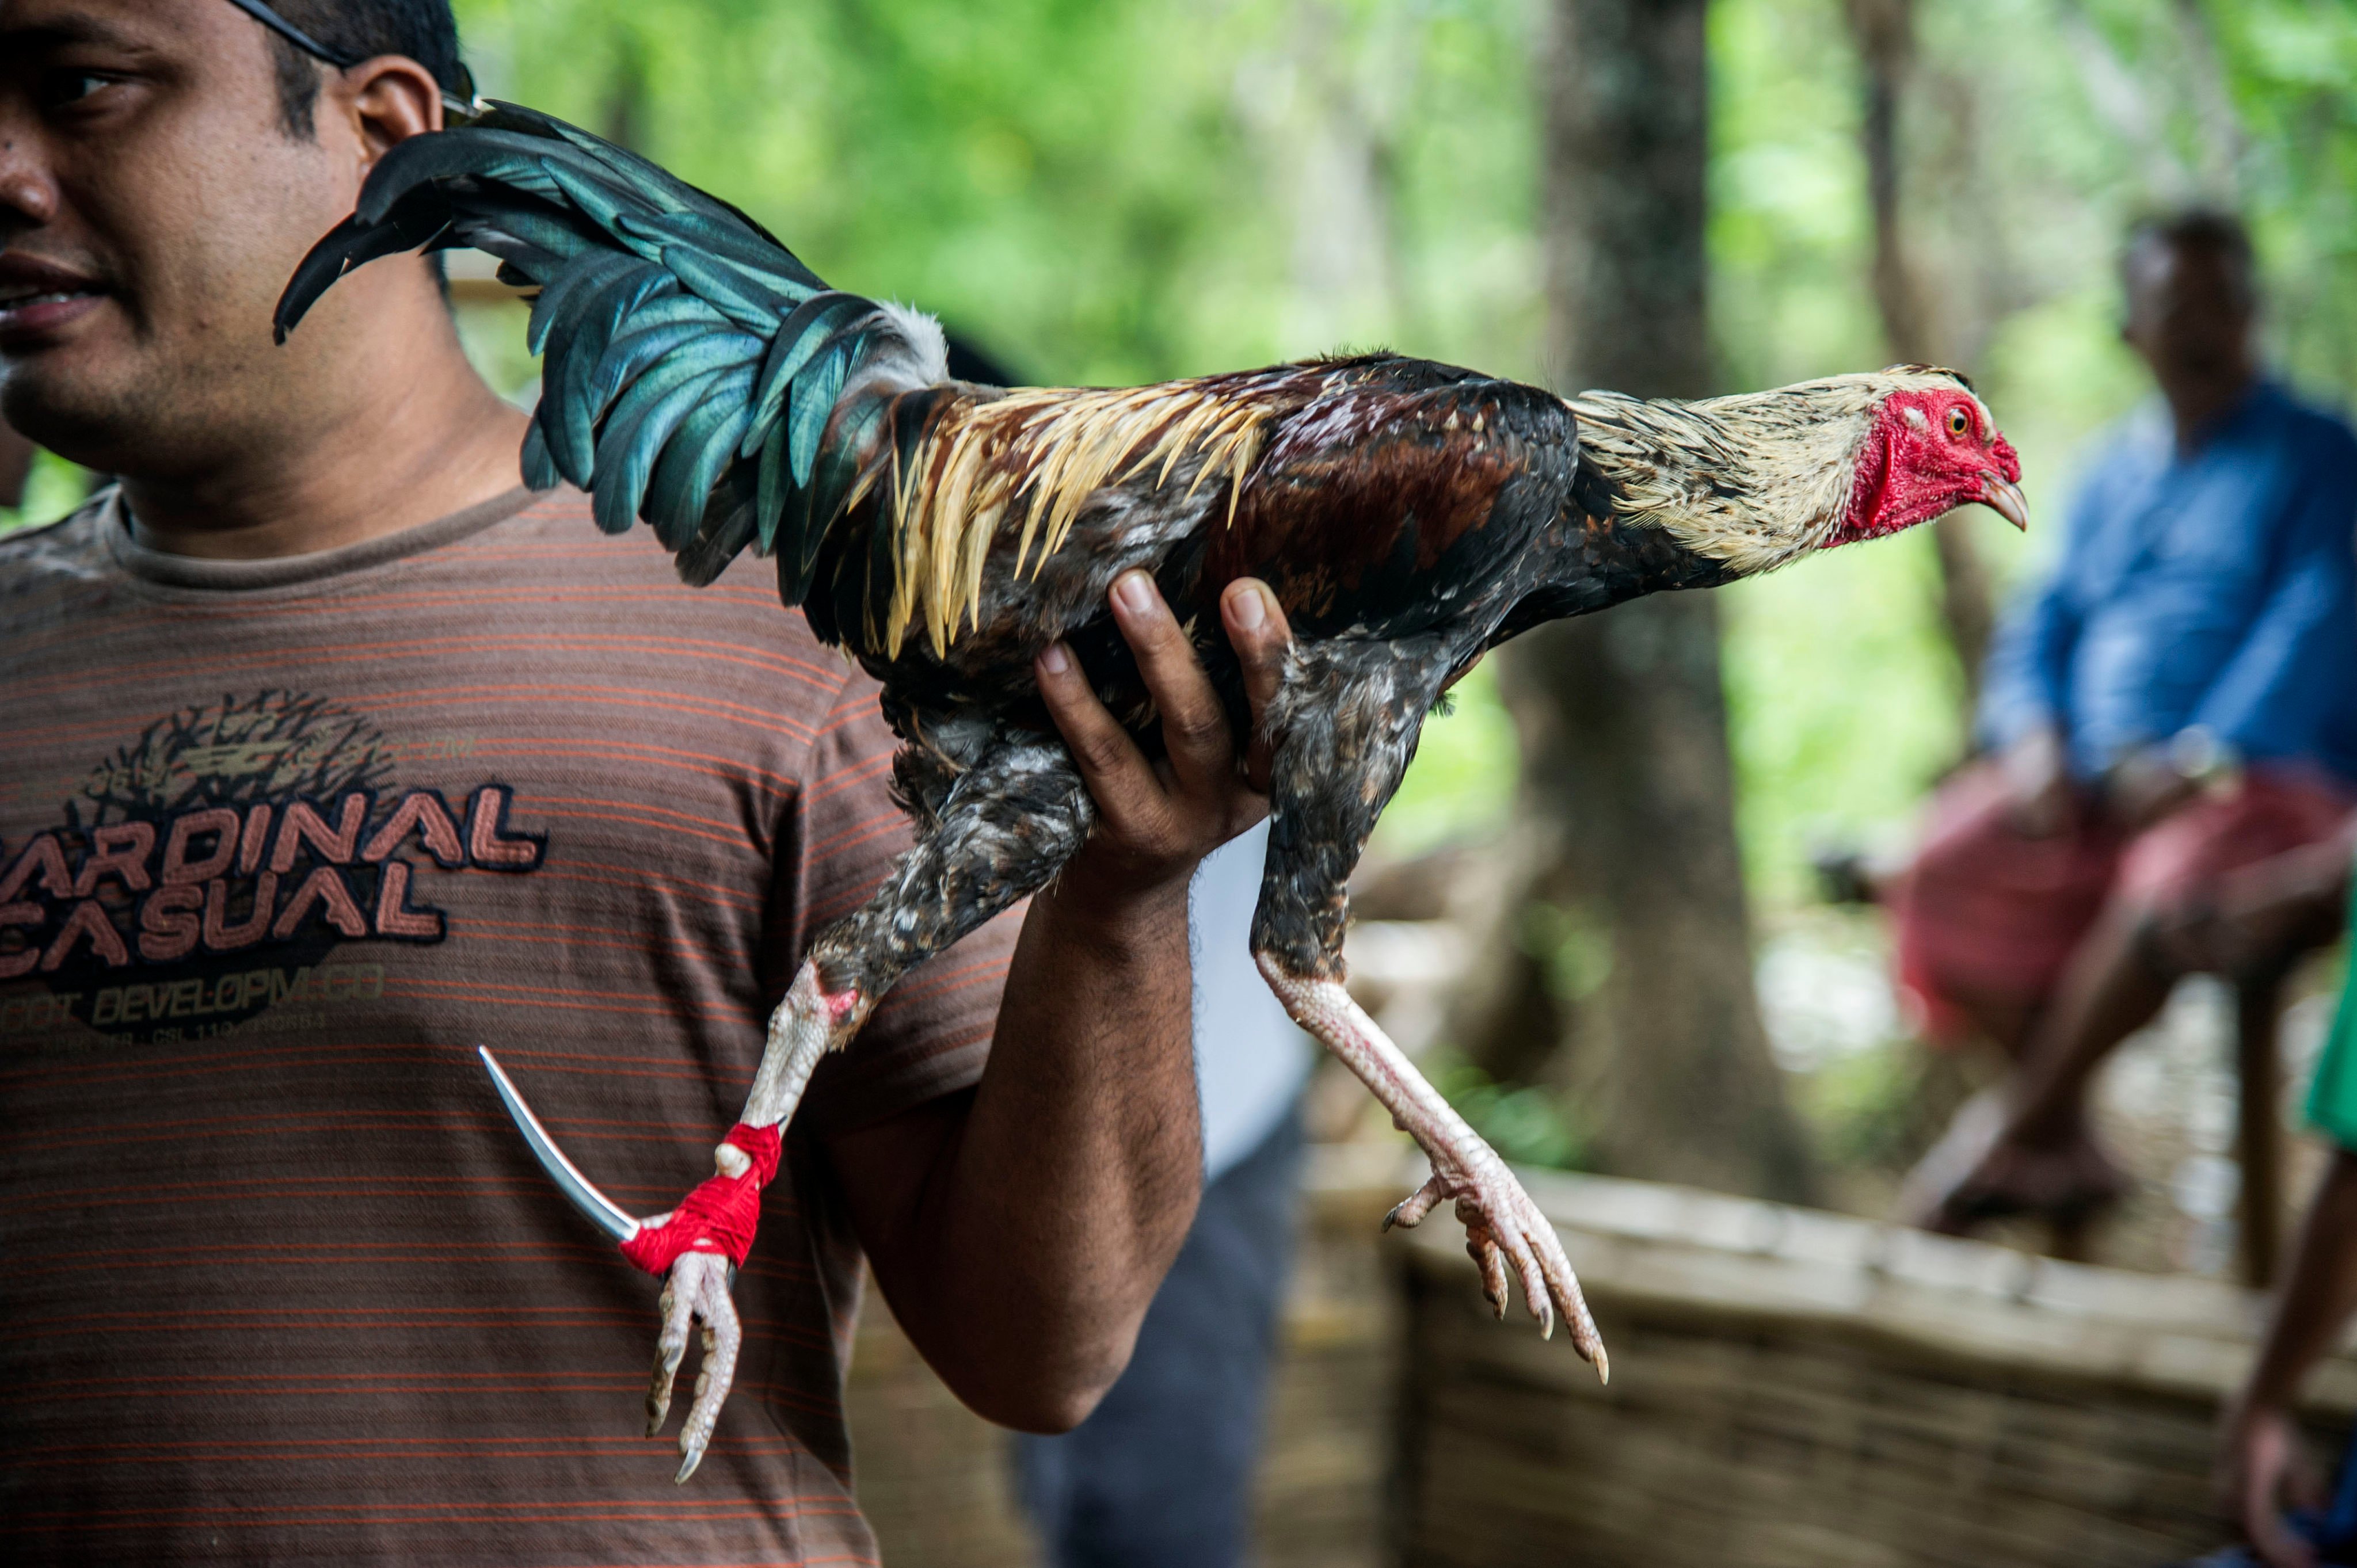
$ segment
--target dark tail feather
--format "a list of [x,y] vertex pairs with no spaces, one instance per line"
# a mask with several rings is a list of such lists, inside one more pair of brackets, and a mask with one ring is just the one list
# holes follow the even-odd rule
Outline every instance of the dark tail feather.
[[780,554],[780,585],[791,597],[811,587],[815,567],[882,432],[882,405],[944,376],[932,330],[856,295],[834,293],[743,213],[627,152],[535,111],[497,103],[466,124],[402,143],[372,169],[353,217],[321,240],[291,278],[274,318],[281,339],[340,276],[371,260],[423,246],[468,245],[498,257],[503,280],[539,290],[529,331],[533,348],[545,349],[543,401],[522,457],[528,482],[542,488],[563,477],[592,491],[598,526],[619,532],[645,519],[691,582],[708,582],[748,546]]
[[755,493],[740,479],[744,470],[739,468],[737,481],[726,483],[715,493],[705,514],[705,524],[699,535],[677,554],[676,565],[680,577],[692,586],[703,587],[716,580],[737,555],[753,542],[760,522]]
[[327,289],[351,269],[379,258],[420,249],[443,236],[450,222],[449,204],[436,190],[424,189],[410,191],[380,222],[365,222],[357,215],[342,222],[307,254],[285,288],[274,317],[274,339],[281,344]]

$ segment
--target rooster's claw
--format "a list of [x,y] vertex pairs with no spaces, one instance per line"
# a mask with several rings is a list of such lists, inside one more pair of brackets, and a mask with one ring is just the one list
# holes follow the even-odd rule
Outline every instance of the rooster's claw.
[[674,1480],[683,1484],[699,1466],[729,1390],[741,1344],[741,1329],[729,1293],[733,1271],[726,1257],[705,1251],[683,1252],[672,1265],[660,1305],[663,1318],[646,1401],[648,1437],[658,1435],[669,1412],[675,1376],[685,1355],[690,1327],[701,1319],[703,1355],[693,1401],[678,1441],[683,1457]]
[[1484,1147],[1464,1169],[1437,1168],[1430,1178],[1386,1216],[1384,1227],[1413,1228],[1444,1199],[1453,1199],[1455,1213],[1467,1230],[1467,1251],[1480,1271],[1485,1298],[1502,1322],[1510,1304],[1509,1262],[1521,1281],[1526,1303],[1544,1335],[1551,1337],[1558,1308],[1579,1355],[1595,1366],[1600,1378],[1609,1381],[1609,1358],[1555,1229],[1505,1165]]

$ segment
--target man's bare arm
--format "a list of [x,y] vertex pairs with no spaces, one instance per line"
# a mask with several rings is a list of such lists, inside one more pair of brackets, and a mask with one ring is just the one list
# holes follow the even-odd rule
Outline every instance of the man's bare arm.
[[2222,1425],[2219,1480],[2223,1508],[2242,1524],[2252,1543],[2271,1568],[2306,1568],[2316,1561],[2312,1551],[2283,1524],[2280,1512],[2287,1493],[2296,1501],[2319,1502],[2314,1477],[2304,1471],[2298,1450],[2294,1402],[2300,1381],[2331,1348],[2357,1305],[2357,1153],[2338,1149],[2310,1206],[2282,1294],[2246,1385],[2227,1410]]
[[[1114,585],[1114,612],[1162,712],[1168,760],[1150,765],[1089,691],[1075,664],[1043,658],[1039,680],[1102,813],[1089,845],[1032,904],[1008,976],[989,1065],[979,1085],[828,1143],[859,1234],[899,1322],[943,1380],[975,1411],[1003,1424],[1035,1431],[1065,1431],[1083,1418],[1125,1367],[1139,1325],[1191,1221],[1200,1186],[1200,1141],[1193,1070],[1187,885],[1200,856],[1264,815],[1265,801],[1237,776],[1235,741],[1179,628],[1141,572]],[[1255,714],[1275,686],[1286,635],[1281,614],[1259,584],[1240,583],[1222,598],[1223,620],[1243,662]]]

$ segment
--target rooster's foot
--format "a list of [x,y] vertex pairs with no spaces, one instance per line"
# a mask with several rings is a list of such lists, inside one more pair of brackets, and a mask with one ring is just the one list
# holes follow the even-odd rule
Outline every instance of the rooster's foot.
[[1481,1272],[1484,1295],[1501,1322],[1510,1305],[1509,1262],[1522,1283],[1526,1304],[1545,1336],[1551,1337],[1555,1313],[1560,1310],[1576,1350],[1609,1382],[1609,1358],[1555,1229],[1502,1161],[1491,1155],[1458,1168],[1437,1167],[1431,1178],[1387,1214],[1383,1226],[1414,1227],[1442,1201],[1453,1198],[1456,1216],[1467,1230],[1467,1251]]
[[684,1483],[700,1465],[733,1379],[742,1340],[741,1328],[728,1291],[734,1269],[725,1255],[688,1251],[672,1264],[659,1305],[663,1320],[646,1401],[648,1437],[659,1435],[671,1406],[674,1379],[685,1355],[691,1327],[701,1319],[703,1355],[692,1402],[678,1439],[683,1459],[674,1482]]
[[1481,1273],[1486,1296],[1502,1320],[1509,1304],[1508,1262],[1520,1277],[1531,1312],[1549,1336],[1559,1309],[1578,1353],[1609,1379],[1609,1364],[1600,1337],[1553,1227],[1501,1160],[1352,998],[1338,977],[1300,973],[1274,952],[1255,955],[1262,974],[1296,1022],[1318,1039],[1363,1081],[1432,1162],[1433,1176],[1386,1217],[1385,1226],[1414,1227],[1443,1199],[1451,1199],[1469,1235],[1468,1248]]

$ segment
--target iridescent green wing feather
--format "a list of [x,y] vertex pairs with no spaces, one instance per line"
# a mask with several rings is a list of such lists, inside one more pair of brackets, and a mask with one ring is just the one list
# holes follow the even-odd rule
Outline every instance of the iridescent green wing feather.
[[354,215],[316,245],[291,279],[275,317],[281,340],[328,286],[357,264],[417,248],[474,247],[500,258],[503,279],[536,290],[527,343],[544,356],[542,396],[523,456],[526,481],[544,489],[563,479],[592,492],[599,526],[615,532],[647,521],[691,582],[709,582],[745,547],[780,555],[780,596],[793,605],[807,592],[823,542],[841,515],[882,425],[880,412],[858,405],[909,385],[910,375],[862,377],[884,353],[921,363],[899,317],[858,295],[830,290],[767,231],[736,208],[577,128],[525,108],[497,102],[471,122],[400,144],[371,172]]

